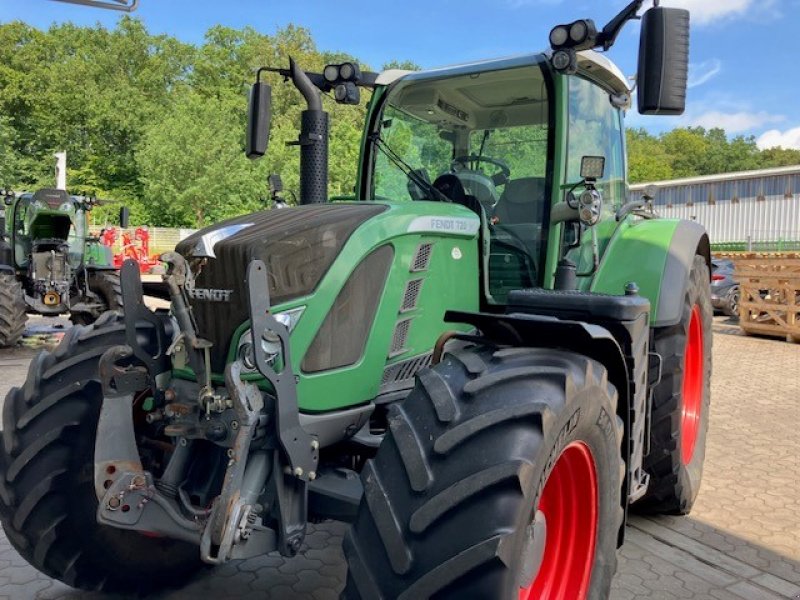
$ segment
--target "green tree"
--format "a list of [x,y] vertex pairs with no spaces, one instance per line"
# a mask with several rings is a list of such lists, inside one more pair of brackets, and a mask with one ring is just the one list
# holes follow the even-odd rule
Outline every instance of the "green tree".
[[263,195],[266,178],[264,170],[246,158],[241,150],[243,133],[237,113],[240,109],[239,105],[223,99],[208,99],[193,91],[184,92],[174,103],[165,117],[145,129],[141,150],[136,154],[144,191],[144,212],[150,222],[163,225],[199,227],[232,216],[259,209],[259,191]]

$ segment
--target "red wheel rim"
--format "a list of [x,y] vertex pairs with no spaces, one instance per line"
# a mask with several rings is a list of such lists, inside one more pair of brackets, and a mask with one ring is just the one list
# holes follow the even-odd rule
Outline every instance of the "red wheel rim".
[[702,318],[699,305],[695,305],[692,311],[687,337],[684,359],[682,394],[681,425],[681,457],[684,465],[688,465],[693,458],[700,424],[704,386],[704,343]]
[[520,589],[519,600],[582,600],[587,597],[595,554],[598,518],[598,493],[596,467],[592,454],[587,445],[576,441],[565,448],[555,465],[544,487],[538,507],[546,520],[546,538],[543,561],[531,586]]

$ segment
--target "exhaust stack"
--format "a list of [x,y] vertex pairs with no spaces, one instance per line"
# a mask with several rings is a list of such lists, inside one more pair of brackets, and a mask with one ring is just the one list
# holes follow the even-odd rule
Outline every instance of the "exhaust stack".
[[329,128],[328,113],[322,110],[321,93],[303,70],[298,67],[294,60],[290,58],[290,69],[292,82],[304,97],[308,108],[301,113],[301,121],[300,136],[296,144],[300,146],[300,204],[324,203],[328,201],[328,134]]

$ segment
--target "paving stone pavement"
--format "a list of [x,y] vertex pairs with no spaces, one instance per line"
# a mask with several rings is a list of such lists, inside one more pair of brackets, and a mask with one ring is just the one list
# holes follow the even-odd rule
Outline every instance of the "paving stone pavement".
[[[711,424],[703,486],[691,517],[631,518],[611,596],[612,600],[650,599],[773,600],[783,598],[800,599],[800,393],[800,345],[739,335],[736,327],[718,318],[715,323]],[[231,564],[205,572],[181,589],[151,597],[155,600],[178,600],[204,598],[280,599],[321,600],[338,598],[346,573],[340,545],[345,526],[336,522],[312,526],[304,554],[290,561],[273,554]],[[78,592],[35,571],[15,551],[0,532],[0,600],[69,599],[107,600],[110,596]],[[0,404],[9,388],[24,381],[31,350],[0,351]]]

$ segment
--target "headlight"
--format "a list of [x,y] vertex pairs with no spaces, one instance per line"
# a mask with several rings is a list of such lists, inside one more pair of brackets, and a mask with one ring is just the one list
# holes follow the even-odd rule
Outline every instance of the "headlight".
[[[243,363],[243,372],[253,372],[257,371],[252,343],[252,329],[247,329],[240,337],[237,347],[236,356]],[[262,335],[260,342],[269,362],[272,362],[281,350],[280,337],[269,330]],[[291,334],[304,311],[306,306],[304,306],[275,314],[274,318],[285,326]]]

